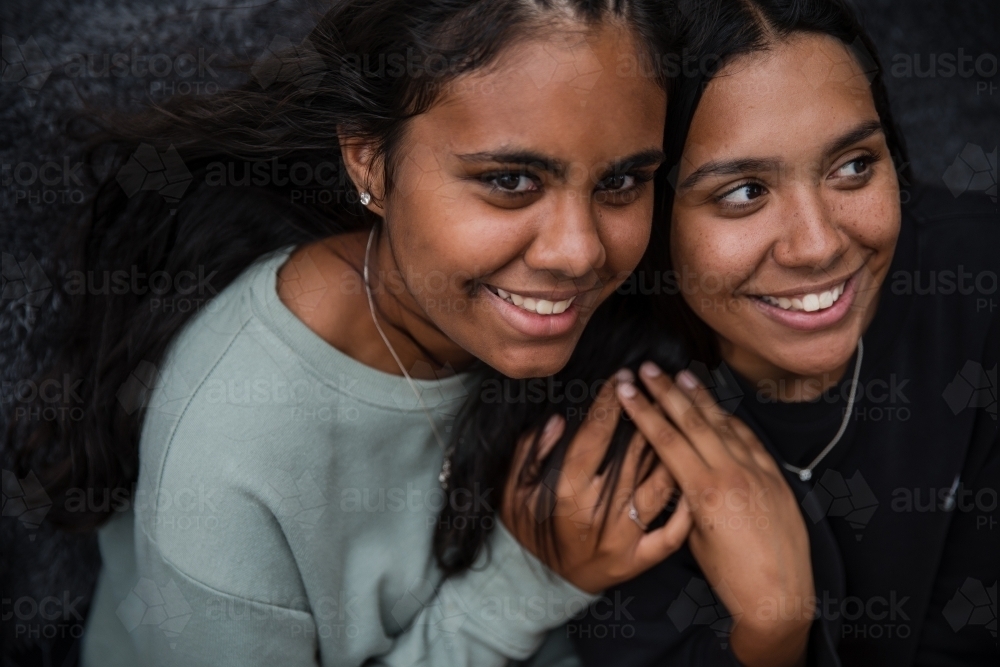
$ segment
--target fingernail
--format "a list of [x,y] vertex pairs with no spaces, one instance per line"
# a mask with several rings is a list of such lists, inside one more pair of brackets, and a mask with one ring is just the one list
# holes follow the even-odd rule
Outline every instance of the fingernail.
[[700,383],[695,375],[690,371],[685,369],[678,373],[676,380],[681,387],[686,390],[694,390],[699,387]]
[[634,375],[630,369],[626,368],[622,368],[614,374],[614,379],[620,384],[630,383],[634,381]]
[[559,418],[557,414],[553,414],[547,421],[543,429],[542,436],[545,437],[549,436],[556,429],[558,422]]
[[637,390],[635,386],[629,382],[626,382],[618,385],[617,390],[620,396],[626,399],[630,399],[636,396]]
[[640,373],[649,378],[654,378],[662,375],[662,370],[654,363],[646,360],[640,367]]

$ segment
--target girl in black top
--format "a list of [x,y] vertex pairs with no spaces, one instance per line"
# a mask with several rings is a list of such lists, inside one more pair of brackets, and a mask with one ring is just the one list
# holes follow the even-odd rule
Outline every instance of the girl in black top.
[[[794,491],[805,522],[815,598],[803,600],[777,594],[732,601],[741,579],[758,577],[751,551],[745,568],[706,568],[697,555],[695,535],[701,529],[753,532],[768,521],[768,512],[739,511],[731,497],[719,500],[729,511],[727,521],[694,528],[689,546],[636,579],[606,593],[611,600],[627,600],[612,621],[598,606],[569,630],[586,665],[780,664],[733,650],[728,634],[765,620],[810,621],[807,650],[799,659],[818,665],[996,665],[996,587],[1000,548],[996,508],[1000,466],[996,447],[997,233],[995,204],[905,188],[891,158],[901,149],[883,101],[870,82],[878,69],[868,42],[831,29],[840,6],[832,2],[718,2],[719,11],[703,24],[698,52],[723,54],[716,74],[699,82],[700,94],[679,97],[691,103],[686,122],[667,129],[684,148],[678,166],[669,241],[671,264],[687,324],[687,350],[705,362],[701,376],[720,401],[752,428]],[[684,415],[664,404],[677,430],[671,429],[640,393],[622,403],[651,442],[691,430]],[[671,384],[661,376],[648,379],[645,365],[639,374],[655,396]],[[656,446],[672,473],[669,445]],[[693,502],[712,502],[703,491]]]
[[[685,548],[635,579],[605,591],[604,598],[566,629],[585,665],[893,665],[995,664],[998,562],[996,396],[996,206],[910,189],[902,140],[892,120],[874,46],[841,0],[713,0],[683,7],[688,64],[670,95],[665,146],[672,188],[664,199],[671,220],[655,227],[644,264],[591,323],[567,368],[547,380],[547,402],[532,406],[531,393],[481,397],[460,431],[479,447],[492,443],[495,473],[474,467],[468,444],[455,450],[456,484],[503,478],[510,466],[509,451],[495,445],[526,430],[542,434],[524,439],[502,507],[504,521],[528,544],[535,526],[535,550],[558,571],[570,567],[581,551],[602,549],[590,487],[579,483],[582,458],[606,479],[604,494],[631,488],[606,516],[617,523],[624,516],[649,536],[662,536],[682,516],[691,523]],[[612,376],[628,422],[600,418],[615,409],[600,394],[593,405],[570,395],[571,383]],[[566,516],[579,522],[581,548],[552,554],[547,544],[567,545]],[[644,438],[650,447],[636,465],[635,442]]]

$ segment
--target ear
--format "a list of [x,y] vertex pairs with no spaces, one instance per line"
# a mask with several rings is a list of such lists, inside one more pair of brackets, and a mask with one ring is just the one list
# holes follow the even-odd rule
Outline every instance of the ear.
[[367,191],[371,196],[371,200],[365,208],[384,218],[384,211],[382,204],[384,193],[384,171],[381,167],[380,161],[375,158],[376,153],[372,142],[360,139],[341,136],[339,140],[343,162],[352,181],[359,193]]

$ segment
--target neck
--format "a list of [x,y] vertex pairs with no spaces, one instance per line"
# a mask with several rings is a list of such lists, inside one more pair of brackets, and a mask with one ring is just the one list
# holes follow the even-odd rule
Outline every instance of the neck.
[[[368,366],[389,374],[403,374],[375,326],[362,277],[365,250],[369,234],[366,230],[331,237],[302,247],[295,251],[278,273],[278,294],[284,304],[314,332],[339,351]],[[369,274],[376,315],[383,331],[407,373],[415,379],[440,379],[443,373],[464,371],[476,359],[453,342],[427,319],[410,292],[402,284],[387,241],[381,233],[373,244],[369,261]]]
[[721,355],[726,364],[748,381],[761,389],[768,389],[775,399],[782,402],[803,402],[816,400],[827,390],[839,385],[848,371],[849,359],[840,366],[817,373],[800,374],[783,368],[754,353],[735,346],[727,340],[720,338]]

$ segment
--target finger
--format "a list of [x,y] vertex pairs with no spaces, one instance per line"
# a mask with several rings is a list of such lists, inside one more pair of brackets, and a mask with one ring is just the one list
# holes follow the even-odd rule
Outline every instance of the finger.
[[706,463],[685,437],[666,418],[659,409],[647,400],[632,383],[624,383],[618,386],[618,396],[623,408],[649,443],[656,451],[659,458],[679,484],[682,489],[695,482],[699,473],[705,470]]
[[587,515],[592,519],[605,505],[602,501],[603,476],[596,475],[621,415],[621,407],[616,398],[614,388],[617,381],[613,378],[604,382],[588,412],[587,417],[568,448],[557,484],[557,497],[560,503],[555,514],[563,517],[566,511],[579,516]]
[[636,562],[640,572],[645,570],[660,562],[681,548],[689,536],[693,523],[691,512],[687,502],[682,498],[678,504],[677,509],[664,526],[645,534],[640,538],[636,550]]
[[[515,451],[514,462],[509,479],[516,482],[526,466],[538,466],[552,450],[565,430],[565,421],[561,415],[553,414],[547,421],[540,433],[532,431],[523,435],[519,441]],[[538,442],[534,457],[529,461],[537,439]]]
[[648,525],[660,515],[669,503],[674,489],[675,483],[668,470],[662,464],[658,464],[647,479],[634,489],[631,499],[632,505],[635,509],[642,524]]
[[[623,461],[616,486],[612,494],[608,496],[607,511],[611,517],[615,517],[614,522],[617,523],[624,517],[638,527],[628,515],[633,499],[636,487],[640,480],[639,472],[644,458],[643,454],[647,451],[648,444],[642,434],[637,431],[631,439]],[[607,483],[608,471],[602,475],[603,483]],[[655,465],[659,463],[653,455]]]
[[[532,475],[537,468],[558,442],[565,429],[565,421],[559,414],[553,414],[546,423],[541,432],[534,431],[524,434],[519,441],[515,452],[514,463],[508,475],[505,486],[505,497],[512,501],[504,504],[508,520],[512,518],[511,514],[518,513],[527,506],[531,507],[539,487],[526,488],[521,485],[525,473]],[[529,460],[537,437],[537,448],[534,458]],[[535,469],[530,472],[525,469],[526,465]]]
[[630,493],[633,491],[639,479],[639,467],[643,452],[646,450],[646,440],[640,432],[636,431],[630,442],[623,461],[620,475],[621,483],[621,488],[626,489]]
[[740,418],[732,417],[730,424],[732,430],[744,445],[757,465],[762,468],[769,471],[780,475],[781,473],[779,466],[772,455],[767,450],[753,431]]
[[615,396],[616,379],[612,379],[604,382],[588,412],[587,416],[570,446],[564,462],[567,473],[574,478],[581,473],[592,477],[599,467],[620,418],[621,408]]
[[725,424],[731,415],[720,407],[711,391],[704,386],[699,379],[692,371],[686,369],[679,372],[676,377],[676,383],[712,424],[719,426]]
[[710,466],[722,465],[730,456],[714,426],[702,413],[685,392],[653,363],[646,361],[640,368],[640,375],[644,384],[673,423]]

